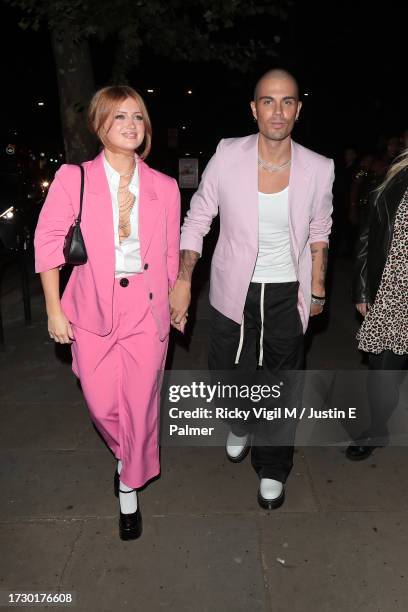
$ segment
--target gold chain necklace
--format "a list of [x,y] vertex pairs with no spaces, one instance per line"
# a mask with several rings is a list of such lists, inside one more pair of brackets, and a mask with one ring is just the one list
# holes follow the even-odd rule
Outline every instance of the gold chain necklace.
[[119,236],[120,242],[129,236],[130,230],[124,232],[125,228],[130,228],[130,217],[135,201],[135,196],[129,190],[129,186],[132,180],[136,166],[136,161],[132,170],[132,172],[120,175],[120,180],[124,178],[128,180],[121,186],[119,180],[118,193],[119,222],[118,225]]

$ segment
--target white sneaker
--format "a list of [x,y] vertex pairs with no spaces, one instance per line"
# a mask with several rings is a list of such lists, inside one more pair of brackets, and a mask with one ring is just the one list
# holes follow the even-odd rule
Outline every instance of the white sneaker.
[[283,504],[285,497],[285,491],[283,483],[279,481],[272,479],[266,478],[262,478],[260,482],[258,493],[258,502],[261,507],[265,509],[273,509],[277,508]]
[[248,441],[249,439],[249,435],[239,436],[235,435],[232,431],[230,431],[227,438],[226,447],[226,453],[229,460],[235,463],[242,461],[248,453],[250,446]]

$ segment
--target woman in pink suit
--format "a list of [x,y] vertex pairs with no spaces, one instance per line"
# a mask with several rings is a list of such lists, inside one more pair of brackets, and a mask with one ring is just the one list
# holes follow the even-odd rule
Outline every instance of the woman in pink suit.
[[142,528],[141,514],[136,490],[160,472],[157,421],[159,406],[158,373],[164,368],[170,323],[169,294],[177,278],[179,255],[180,197],[176,180],[150,168],[144,161],[151,147],[151,124],[144,101],[135,90],[125,86],[111,86],[98,91],[91,101],[88,116],[90,127],[102,143],[103,149],[95,159],[84,163],[85,177],[81,228],[88,256],[87,263],[75,267],[61,300],[59,296],[59,269],[64,263],[63,248],[65,236],[79,212],[80,190],[80,168],[74,165],[63,165],[56,174],[40,216],[35,237],[36,271],[40,273],[46,301],[49,334],[56,342],[71,343],[74,372],[80,380],[92,420],[118,461],[114,481],[120,504],[119,532],[122,539],[134,539],[140,536]]

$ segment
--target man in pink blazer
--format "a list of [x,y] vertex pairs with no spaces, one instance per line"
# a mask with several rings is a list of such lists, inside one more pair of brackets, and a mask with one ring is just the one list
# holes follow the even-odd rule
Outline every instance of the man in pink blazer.
[[[299,145],[291,139],[291,133],[301,110],[297,82],[286,70],[275,69],[262,76],[256,86],[251,107],[259,132],[246,137],[221,140],[203,175],[198,191],[194,195],[181,232],[180,270],[171,301],[171,318],[174,325],[181,325],[189,307],[192,270],[202,251],[203,237],[208,233],[213,217],[220,214],[220,235],[212,258],[210,289],[211,318],[210,329],[209,366],[211,370],[226,370],[236,367],[248,373],[260,366],[271,373],[280,370],[301,370],[303,366],[303,335],[307,329],[309,317],[322,313],[325,300],[325,279],[332,208],[333,161]],[[264,508],[276,508],[284,502],[284,484],[292,467],[295,423],[285,422],[280,424],[274,444],[252,439],[252,463],[260,479],[258,502]],[[227,440],[227,457],[234,462],[242,461],[249,449],[250,437],[243,426],[234,424]]]

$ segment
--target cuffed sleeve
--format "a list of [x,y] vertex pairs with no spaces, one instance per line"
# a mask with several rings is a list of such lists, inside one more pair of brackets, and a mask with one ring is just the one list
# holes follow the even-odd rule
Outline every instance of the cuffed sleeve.
[[329,237],[332,225],[332,216],[333,208],[332,204],[333,196],[332,191],[334,179],[334,165],[333,160],[329,160],[330,162],[328,172],[326,178],[322,182],[318,197],[315,203],[313,218],[310,223],[310,230],[309,241],[311,244],[317,242],[329,242]]
[[70,227],[74,223],[75,216],[70,196],[64,186],[67,166],[63,165],[57,172],[48,192],[47,197],[41,211],[36,229],[34,238],[35,256],[35,271],[38,273],[62,266],[65,262],[63,251],[65,237]]

